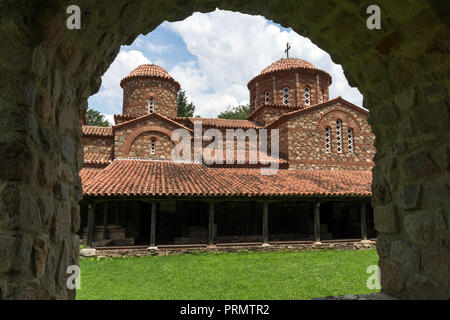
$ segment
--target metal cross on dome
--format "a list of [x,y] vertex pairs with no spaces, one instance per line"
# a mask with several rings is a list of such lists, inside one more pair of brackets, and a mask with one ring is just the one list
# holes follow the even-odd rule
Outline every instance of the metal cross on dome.
[[287,41],[286,51],[285,49],[284,53],[285,52],[287,56],[288,59],[289,57],[289,51],[291,48],[291,47]]

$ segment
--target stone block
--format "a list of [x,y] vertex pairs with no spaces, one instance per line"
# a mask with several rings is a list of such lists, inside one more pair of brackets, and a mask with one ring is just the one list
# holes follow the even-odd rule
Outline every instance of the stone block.
[[390,259],[393,261],[413,271],[418,272],[420,267],[420,253],[419,249],[415,246],[405,241],[401,240],[391,242]]
[[404,281],[402,277],[402,273],[400,268],[397,264],[384,259],[379,259],[379,266],[381,274],[381,284],[385,291],[390,294],[394,294],[398,293],[403,290],[404,286]]
[[413,274],[409,279],[406,284],[407,288],[408,296],[409,299],[434,299],[445,300],[450,298],[447,291],[439,286],[439,283],[423,275],[419,274]]
[[398,225],[396,212],[394,206],[376,206],[374,209],[374,222],[376,230],[380,232],[389,233],[396,233],[398,230]]
[[400,204],[402,208],[407,210],[412,209],[414,209],[418,207],[420,196],[421,190],[421,186],[419,185],[407,185],[402,188],[400,192]]
[[446,254],[442,251],[434,250],[425,250],[423,253],[422,258],[424,270],[426,273],[432,276],[437,279],[445,285],[450,288],[450,256]]
[[431,177],[436,175],[439,173],[439,169],[432,159],[428,155],[423,152],[418,152],[414,154],[403,160],[402,165],[402,171],[406,177],[415,179],[427,177]]
[[437,241],[437,237],[436,228],[434,224],[433,218],[433,214],[426,212],[419,211],[419,212],[412,213],[404,217],[404,227],[409,238],[413,243],[421,245],[429,245]]
[[96,255],[96,249],[92,248],[85,248],[80,251],[80,255],[83,257],[95,257]]

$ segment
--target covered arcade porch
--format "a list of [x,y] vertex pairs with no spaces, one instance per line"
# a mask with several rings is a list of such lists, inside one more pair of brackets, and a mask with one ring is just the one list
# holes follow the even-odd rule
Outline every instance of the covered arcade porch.
[[116,199],[85,199],[81,205],[81,220],[80,237],[88,247],[121,247],[144,246],[154,249],[166,247],[212,247],[248,245],[265,246],[281,244],[314,243],[341,241],[357,241],[377,238],[373,224],[373,213],[369,198],[351,199],[254,199],[250,200],[218,198],[200,199]]

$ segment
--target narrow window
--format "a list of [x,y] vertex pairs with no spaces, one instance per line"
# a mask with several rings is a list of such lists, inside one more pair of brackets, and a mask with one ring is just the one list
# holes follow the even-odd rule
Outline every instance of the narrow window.
[[337,147],[337,152],[340,153],[342,152],[342,124],[341,120],[337,120],[336,123],[336,129]]
[[328,154],[331,150],[331,129],[330,127],[326,127],[325,130],[325,149]]
[[354,144],[353,139],[354,141],[353,137],[354,137],[353,133],[353,129],[349,128],[348,131],[348,153],[353,153],[354,146],[353,146]]
[[156,140],[155,138],[151,138],[151,145],[150,152],[151,154],[155,154],[156,148]]
[[264,96],[264,100],[267,105],[270,101],[270,95],[269,91],[266,91]]
[[283,90],[283,103],[284,105],[288,105],[289,103],[289,97],[290,99],[289,92],[289,88],[285,87]]
[[310,105],[310,100],[311,96],[310,89],[307,85],[304,89],[305,93],[304,92],[304,97],[305,105]]
[[321,102],[324,102],[325,100],[325,93],[323,89],[321,89]]
[[151,98],[149,98],[148,106],[148,110],[150,114],[154,112],[154,100],[152,96]]

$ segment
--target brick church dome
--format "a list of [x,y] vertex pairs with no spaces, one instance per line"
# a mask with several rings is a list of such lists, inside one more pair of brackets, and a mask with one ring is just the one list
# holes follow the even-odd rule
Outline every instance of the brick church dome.
[[122,88],[123,87],[123,83],[130,79],[136,78],[149,77],[155,78],[166,79],[171,81],[177,85],[177,86],[179,90],[180,86],[178,82],[174,80],[170,74],[163,68],[157,65],[153,64],[144,64],[139,66],[129,73],[126,77],[122,79],[120,84]]
[[302,59],[296,58],[283,58],[279,60],[278,60],[262,70],[259,75],[261,75],[277,71],[295,69],[301,68],[302,69],[310,69],[319,70],[314,65],[307,61]]

